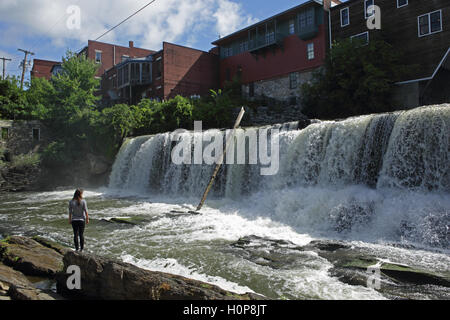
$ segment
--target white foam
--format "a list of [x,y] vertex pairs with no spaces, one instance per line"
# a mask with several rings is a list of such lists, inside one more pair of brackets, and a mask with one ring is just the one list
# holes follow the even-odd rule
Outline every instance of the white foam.
[[251,289],[245,286],[241,286],[235,283],[229,281],[218,276],[211,276],[197,272],[193,267],[189,268],[181,264],[175,259],[167,259],[159,258],[152,260],[138,259],[130,255],[124,255],[120,258],[125,262],[133,264],[141,268],[153,271],[157,271],[167,273],[178,275],[196,280],[215,285],[225,290],[241,294],[254,292]]

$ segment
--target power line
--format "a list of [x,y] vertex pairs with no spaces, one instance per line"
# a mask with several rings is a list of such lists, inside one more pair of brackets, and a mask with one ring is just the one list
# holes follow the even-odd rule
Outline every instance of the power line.
[[156,2],[156,0],[152,0],[143,7],[125,19],[118,24],[113,27],[107,31],[97,38],[94,40],[96,41],[98,40],[118,27],[136,15],[155,2]]

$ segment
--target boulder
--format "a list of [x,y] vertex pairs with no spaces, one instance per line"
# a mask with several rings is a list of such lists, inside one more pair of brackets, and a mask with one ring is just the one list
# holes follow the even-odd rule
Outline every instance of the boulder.
[[49,292],[44,292],[40,290],[33,287],[22,287],[13,285],[8,289],[8,294],[12,300],[32,301],[41,300],[63,300],[63,298],[56,294]]
[[31,286],[31,282],[21,273],[1,263],[0,264],[0,291],[8,291],[9,289],[12,285],[25,286]]
[[61,255],[65,255],[68,251],[71,251],[71,249],[58,243],[54,241],[49,240],[38,236],[34,236],[36,237],[31,238],[40,244],[57,252],[61,254]]
[[63,265],[62,261],[63,255],[56,250],[45,246],[34,240],[24,237],[16,236],[12,236],[0,242],[0,258],[4,264],[24,273],[25,275],[34,276],[52,277],[62,269]]
[[57,291],[65,297],[81,299],[120,300],[254,300],[264,298],[258,295],[250,293],[240,295],[222,289],[213,285],[175,275],[159,272],[144,270],[133,265],[112,259],[75,252],[68,252],[64,257],[64,271],[71,265],[79,266],[81,270],[81,290],[67,290],[67,274],[62,272],[57,275]]

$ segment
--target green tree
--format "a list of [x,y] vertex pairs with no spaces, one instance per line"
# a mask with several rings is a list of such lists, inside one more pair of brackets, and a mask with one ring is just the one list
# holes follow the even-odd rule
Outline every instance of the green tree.
[[400,80],[402,76],[408,73],[409,68],[402,63],[402,55],[388,43],[382,40],[373,40],[367,46],[355,41],[345,40],[334,43],[325,61],[324,70],[315,73],[312,82],[304,84],[301,88],[302,103],[304,107],[303,112],[310,117],[326,119],[333,119],[357,115],[391,111],[393,107],[392,98],[394,83]]
[[15,77],[9,77],[4,80],[0,80],[0,118],[13,120],[16,119],[27,119],[31,118],[31,112],[30,107],[27,103],[25,95],[25,91],[20,88],[20,80]]

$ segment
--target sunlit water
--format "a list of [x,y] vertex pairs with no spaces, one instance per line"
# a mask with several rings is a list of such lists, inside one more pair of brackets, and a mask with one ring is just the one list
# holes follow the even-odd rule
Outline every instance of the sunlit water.
[[[195,208],[190,201],[176,203],[168,198],[159,202],[146,198],[120,198],[110,192],[88,191],[84,194],[88,202],[92,221],[86,230],[86,247],[89,252],[118,258],[143,268],[176,274],[218,285],[225,289],[240,293],[255,292],[276,299],[379,299],[385,298],[379,293],[366,287],[346,285],[327,274],[332,265],[312,252],[300,252],[295,263],[276,269],[256,263],[237,253],[231,245],[242,237],[254,235],[265,238],[286,240],[300,246],[318,237],[299,232],[289,226],[266,217],[260,217],[251,209],[254,203],[246,204],[246,210],[238,209],[243,204],[235,203],[226,204],[218,200],[208,202],[201,215],[169,214],[171,210],[184,211]],[[1,233],[29,235],[40,235],[72,247],[72,230],[68,223],[67,204],[74,190],[46,193],[25,193],[4,195],[0,197],[3,205],[0,209]],[[391,261],[438,271],[448,270],[450,263],[448,252],[431,250],[416,250],[396,248],[381,241],[377,244],[361,241],[353,241],[354,245]],[[139,217],[145,220],[138,226],[117,225],[99,221],[113,217]]]

